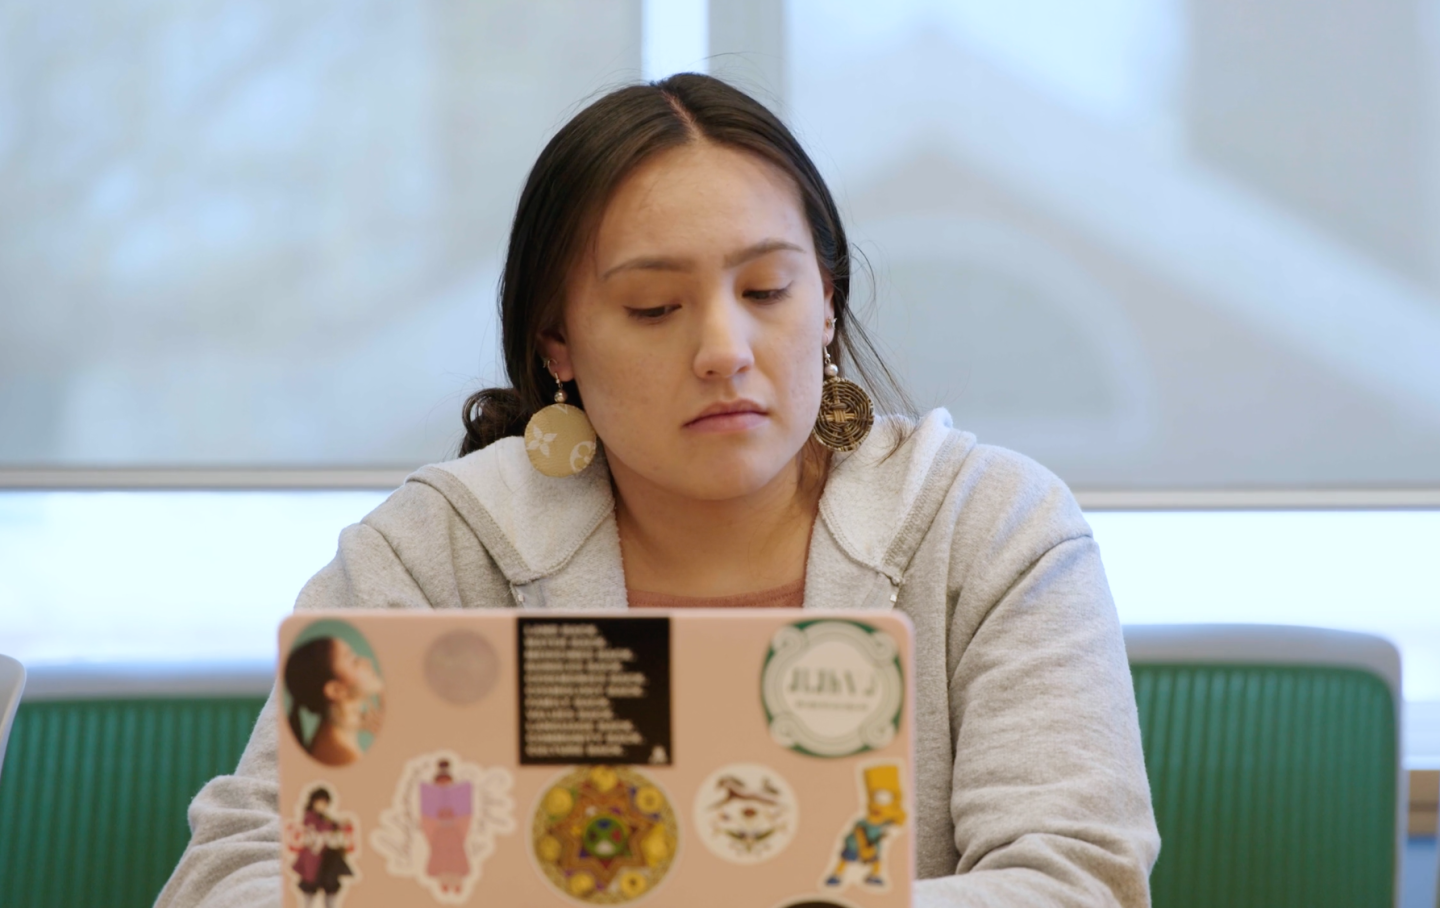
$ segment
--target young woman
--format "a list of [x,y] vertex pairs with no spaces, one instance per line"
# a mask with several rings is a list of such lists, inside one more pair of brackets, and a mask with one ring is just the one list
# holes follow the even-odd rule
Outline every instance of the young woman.
[[[499,297],[509,388],[483,391],[467,402],[461,459],[423,469],[366,519],[342,533],[338,556],[301,591],[298,608],[611,608],[702,605],[901,609],[914,621],[917,746],[916,797],[917,905],[1147,905],[1147,876],[1158,849],[1121,632],[1090,530],[1064,484],[1035,463],[951,429],[948,413],[870,418],[868,397],[833,373],[853,369],[872,391],[886,391],[885,373],[850,315],[850,251],[834,202],[812,162],[785,127],[759,103],[713,78],[682,75],[613,92],[574,117],[543,150],[520,197]],[[273,704],[260,721],[236,775],[212,781],[192,805],[193,843],[161,899],[161,906],[273,904],[279,867],[262,842],[277,830]]]
[[421,825],[430,853],[425,873],[437,881],[442,892],[461,893],[463,880],[470,872],[470,862],[465,845],[472,821],[471,806],[472,789],[468,782],[456,787],[448,760],[440,760],[433,781],[421,785],[422,820]]
[[[381,721],[380,698],[383,686],[372,662],[359,654],[345,641],[336,637],[320,637],[300,645],[287,656],[284,675],[286,691],[290,698],[288,724],[297,741],[319,762],[333,766],[343,766],[357,761],[364,752],[359,737],[362,731],[377,732]],[[307,710],[319,719],[307,738],[301,710]]]
[[305,905],[312,906],[318,893],[322,894],[326,908],[334,908],[344,877],[354,875],[346,860],[346,854],[353,847],[349,840],[352,831],[329,814],[331,799],[328,789],[318,786],[308,798],[304,813],[302,834],[293,868],[299,877],[298,886]]

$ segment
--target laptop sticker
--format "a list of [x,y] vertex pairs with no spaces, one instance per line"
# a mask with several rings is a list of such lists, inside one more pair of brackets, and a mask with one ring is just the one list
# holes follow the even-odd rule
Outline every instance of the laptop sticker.
[[517,619],[517,669],[518,673],[520,765],[629,764],[669,765],[672,760],[671,658],[669,618],[526,618]]
[[480,701],[489,693],[498,679],[500,668],[498,655],[486,638],[474,632],[463,630],[453,630],[438,637],[426,651],[424,665],[424,678],[431,691],[444,701],[456,706],[467,706]]
[[347,893],[360,878],[354,864],[360,850],[360,824],[355,815],[339,809],[339,799],[335,788],[326,782],[307,787],[298,800],[293,818],[284,822],[284,845],[287,857],[283,862],[287,885],[298,892],[300,905],[310,906],[319,896],[327,908],[340,908]]
[[365,636],[349,623],[338,619],[321,619],[301,630],[287,655],[284,670],[283,704],[290,732],[310,757],[327,766],[345,766],[355,762],[367,751],[382,726],[384,709],[383,684],[379,663]]
[[863,805],[861,814],[841,831],[836,849],[838,857],[829,873],[823,880],[823,887],[838,889],[857,884],[875,891],[887,891],[891,880],[886,860],[889,845],[903,830],[907,818],[903,806],[903,796],[900,765],[896,763],[882,763],[859,767]]
[[485,862],[495,851],[497,837],[515,832],[512,774],[505,768],[486,768],[464,761],[454,751],[442,750],[409,760],[403,768],[390,806],[381,812],[379,826],[370,833],[371,846],[385,858],[387,872],[395,876],[412,877],[441,904],[461,904],[469,898],[482,875]]
[[860,622],[844,620],[804,621],[782,627],[772,639],[762,672],[762,700],[772,738],[779,744],[814,757],[845,757],[888,745],[898,730],[905,691],[897,644],[887,633]]
[[535,810],[532,831],[533,855],[543,875],[559,892],[583,904],[617,904],[637,900],[653,892],[671,869],[680,837],[675,812],[663,791],[644,774],[624,766],[578,766],[544,789]]
[[756,864],[774,858],[789,845],[798,828],[799,813],[797,800],[789,784],[774,769],[758,764],[738,763],[720,767],[701,784],[695,799],[694,820],[699,837],[710,851],[724,860],[738,864]]

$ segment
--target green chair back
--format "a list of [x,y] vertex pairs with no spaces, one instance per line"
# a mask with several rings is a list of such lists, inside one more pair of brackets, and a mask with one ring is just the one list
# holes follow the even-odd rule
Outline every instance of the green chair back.
[[1397,705],[1390,686],[1374,673],[1356,668],[1299,665],[1153,664],[1131,662],[1145,757],[1163,847],[1150,881],[1155,908],[1394,908],[1397,864]]
[[186,807],[203,784],[216,775],[232,773],[265,699],[254,696],[25,701],[19,707],[0,779],[0,906],[59,908],[147,908],[152,905],[189,841]]

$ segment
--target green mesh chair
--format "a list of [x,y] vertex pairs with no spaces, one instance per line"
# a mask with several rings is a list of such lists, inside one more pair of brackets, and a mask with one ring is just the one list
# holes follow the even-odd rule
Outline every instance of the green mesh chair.
[[232,772],[274,678],[268,665],[221,668],[150,670],[31,670],[0,774],[0,906],[143,908],[151,906],[188,842],[187,804],[212,776]]
[[1397,899],[1404,794],[1399,753],[1400,659],[1391,643],[1370,635],[1307,628],[1248,625],[1126,626],[1125,638],[1136,694],[1147,769],[1163,845],[1151,882],[1155,908],[1330,908],[1393,908]]

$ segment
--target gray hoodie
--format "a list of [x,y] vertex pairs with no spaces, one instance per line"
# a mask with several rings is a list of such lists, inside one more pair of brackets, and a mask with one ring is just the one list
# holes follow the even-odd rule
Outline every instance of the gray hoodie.
[[[1064,483],[1035,462],[952,429],[948,413],[938,409],[916,424],[897,418],[883,419],[858,451],[836,457],[822,497],[808,555],[804,603],[806,608],[903,610],[915,625],[917,906],[1148,906],[1148,875],[1160,848],[1141,751],[1135,703],[1118,620],[1090,529]],[[363,521],[342,531],[337,556],[302,589],[296,608],[427,608],[624,609],[628,605],[611,489],[603,458],[577,477],[548,479],[531,468],[520,438],[508,438],[458,460],[421,469]],[[276,759],[277,721],[272,694],[235,773],[207,783],[189,808],[192,841],[156,905],[234,908],[278,905],[281,887]]]

